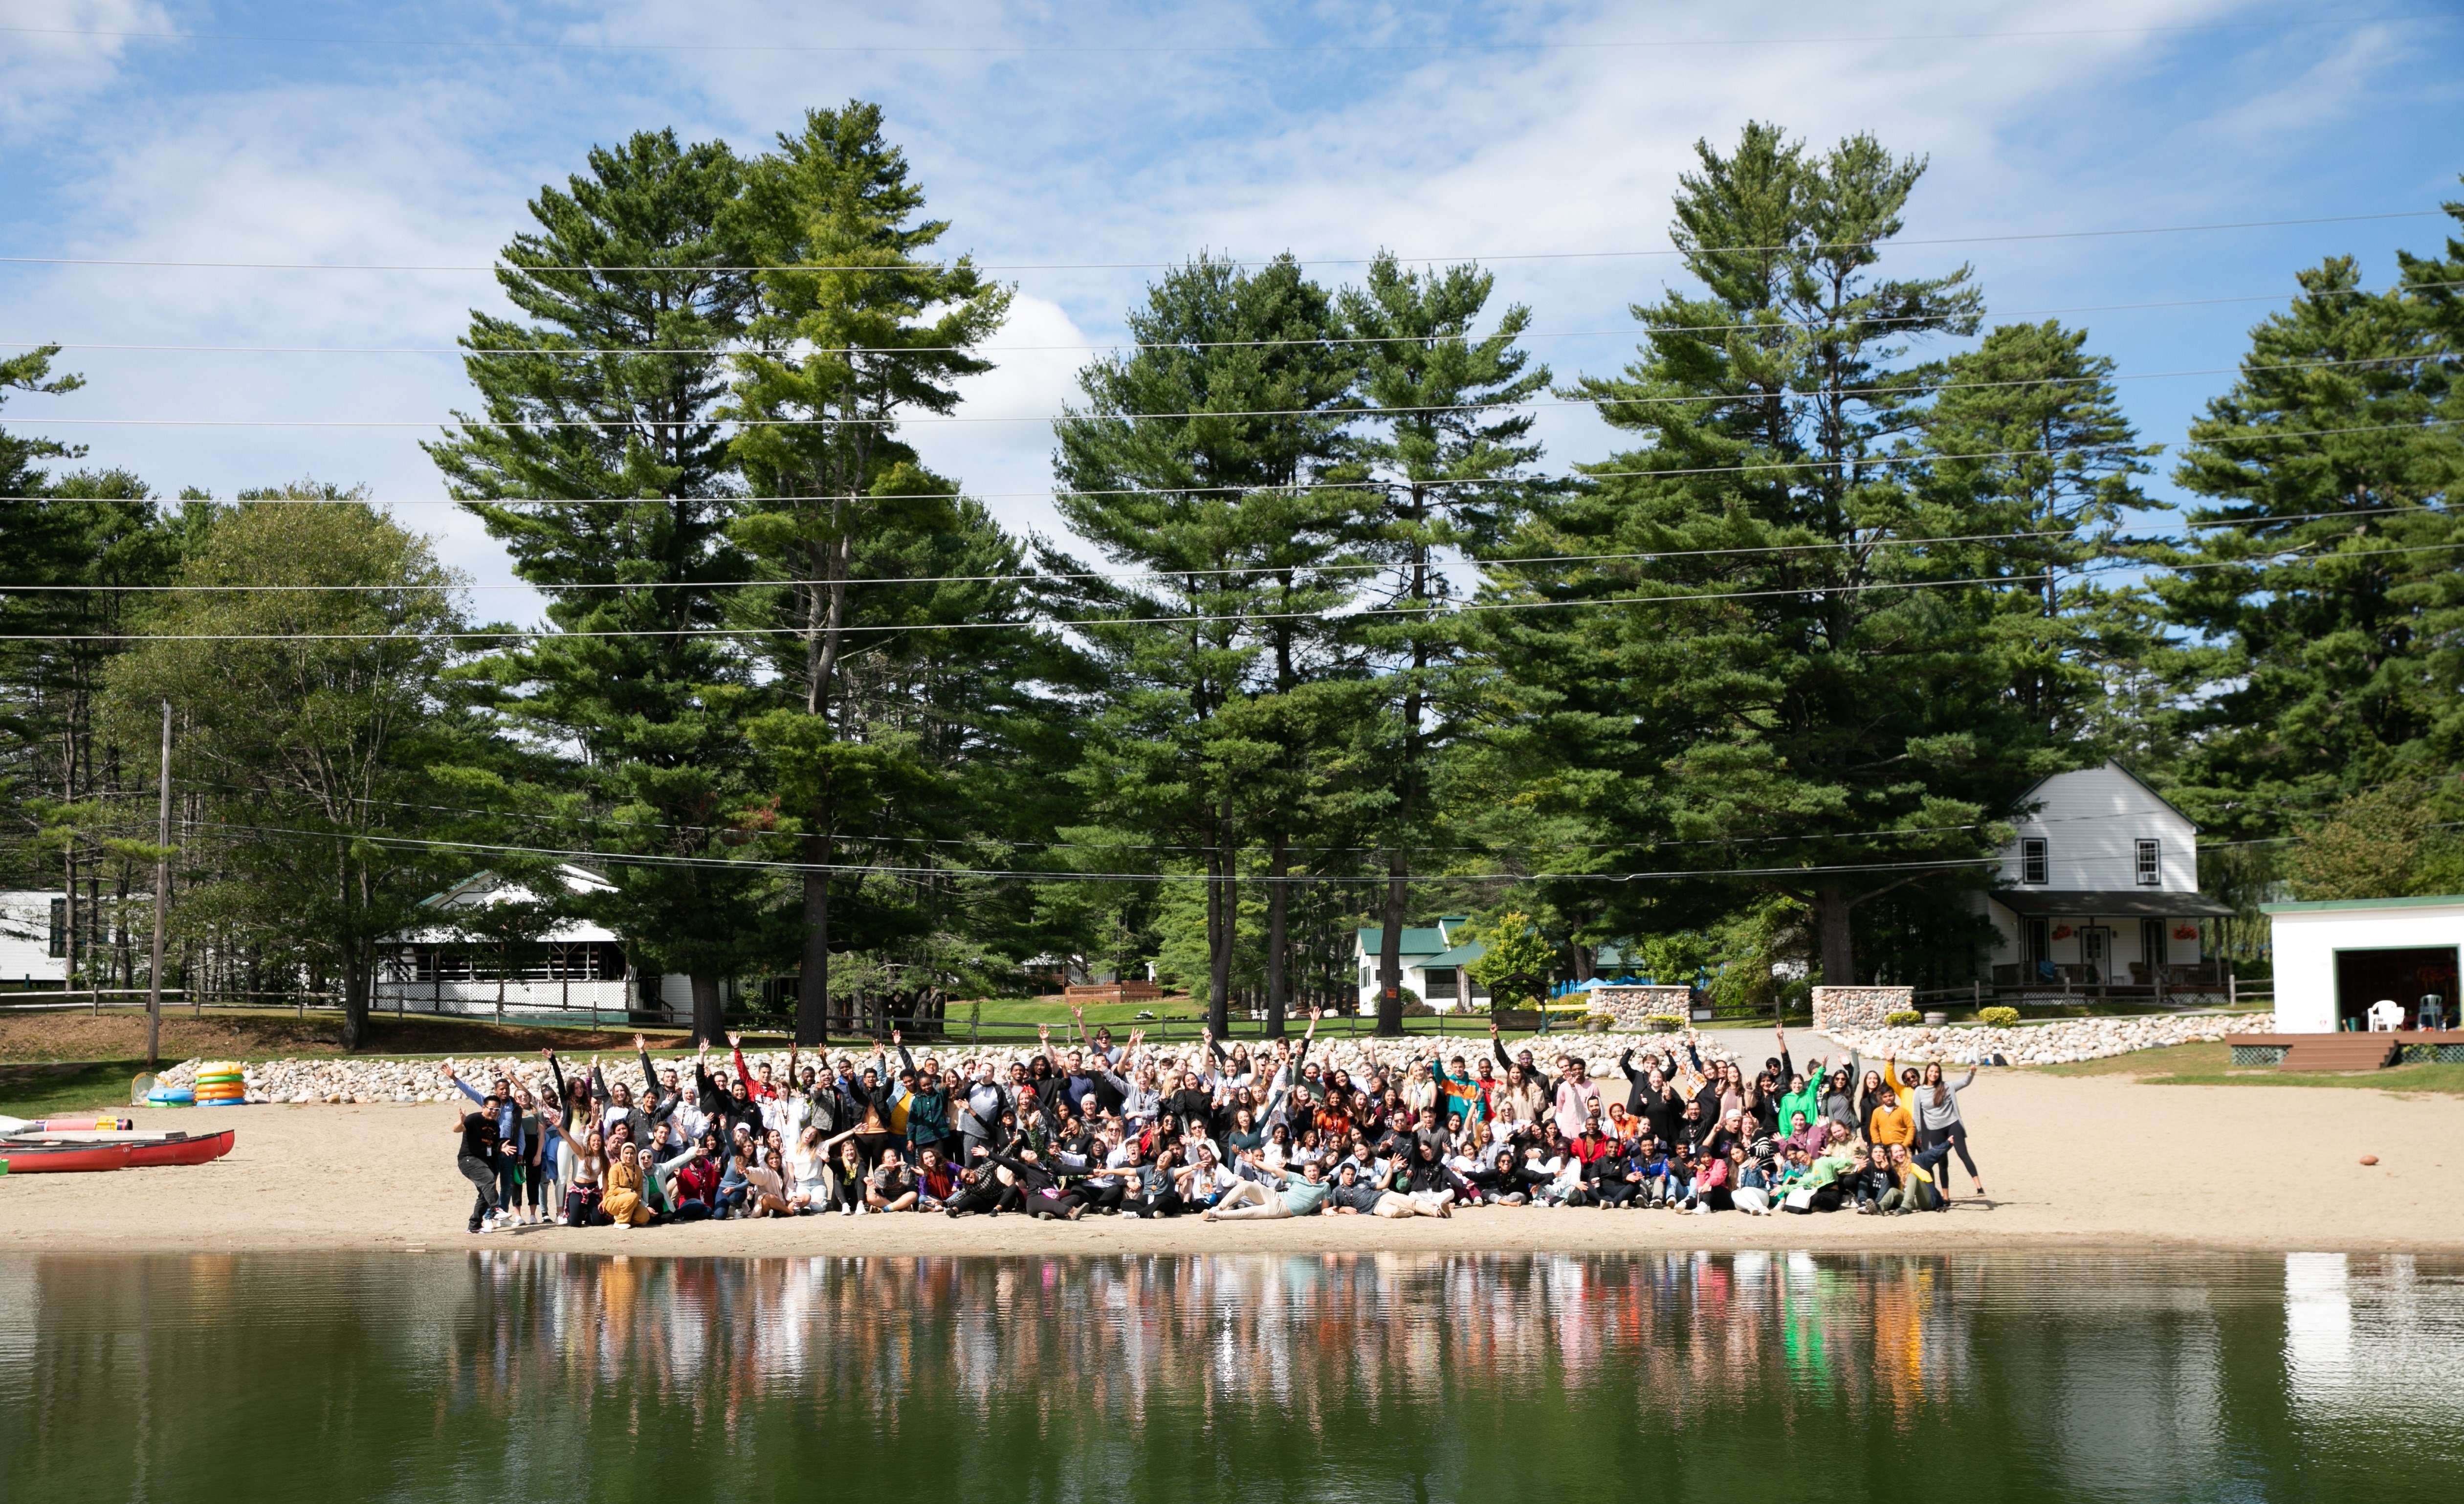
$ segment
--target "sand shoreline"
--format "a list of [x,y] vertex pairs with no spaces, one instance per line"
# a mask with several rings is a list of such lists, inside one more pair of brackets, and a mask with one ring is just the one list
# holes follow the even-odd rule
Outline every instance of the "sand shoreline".
[[2464,1098],[2306,1088],[2154,1086],[2117,1077],[2059,1077],[2012,1071],[1988,1073],[1963,1098],[1977,1159],[1994,1196],[1979,1201],[1957,1170],[1952,1210],[1906,1217],[1683,1215],[1661,1211],[1472,1207],[1447,1220],[1331,1217],[1227,1224],[1091,1216],[1076,1224],[1006,1217],[834,1216],[619,1230],[543,1228],[477,1236],[463,1232],[471,1193],[452,1168],[450,1107],[288,1105],[137,1114],[142,1128],[237,1129],[233,1154],[201,1168],[0,1177],[0,1253],[508,1250],[689,1257],[1054,1255],[1796,1250],[1867,1253],[2028,1250],[2464,1252],[2464,1221],[2446,1195],[2464,1158]]

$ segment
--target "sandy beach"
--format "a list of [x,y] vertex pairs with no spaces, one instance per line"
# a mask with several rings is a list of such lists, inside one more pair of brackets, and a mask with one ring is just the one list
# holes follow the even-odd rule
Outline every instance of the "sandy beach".
[[1217,1224],[1093,1216],[1080,1223],[916,1215],[825,1216],[627,1230],[542,1228],[473,1237],[463,1232],[471,1193],[452,1166],[451,1109],[433,1105],[289,1105],[137,1113],[141,1128],[237,1129],[234,1152],[209,1166],[0,1178],[0,1250],[423,1250],[484,1247],[693,1256],[877,1255],[1359,1250],[1597,1250],[1636,1248],[1780,1248],[1847,1250],[2149,1247],[2255,1250],[2464,1250],[2464,1218],[2449,1196],[2464,1159],[2464,1098],[2307,1088],[2144,1085],[2122,1076],[2060,1077],[2006,1070],[1986,1074],[1961,1098],[1991,1198],[1974,1197],[1955,1168],[1952,1210],[1905,1217],[1710,1215],[1514,1207],[1466,1209],[1449,1220],[1335,1217]]

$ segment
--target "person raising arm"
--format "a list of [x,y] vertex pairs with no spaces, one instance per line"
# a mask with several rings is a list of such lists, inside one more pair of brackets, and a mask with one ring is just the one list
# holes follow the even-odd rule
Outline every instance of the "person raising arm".
[[496,1192],[499,1163],[505,1144],[499,1131],[498,1100],[492,1095],[483,1097],[476,1111],[455,1113],[453,1127],[460,1137],[456,1159],[456,1169],[472,1183],[477,1193],[467,1228],[473,1234],[496,1230],[502,1213]]

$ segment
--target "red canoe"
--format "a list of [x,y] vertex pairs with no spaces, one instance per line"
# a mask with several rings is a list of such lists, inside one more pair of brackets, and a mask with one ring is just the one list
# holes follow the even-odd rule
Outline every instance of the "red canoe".
[[127,1162],[130,1167],[203,1164],[230,1153],[233,1143],[235,1130],[225,1131],[194,1138],[182,1134],[170,1134],[159,1139],[127,1142],[131,1152]]
[[119,1170],[127,1166],[137,1145],[121,1142],[101,1143],[89,1141],[33,1143],[14,1141],[0,1144],[0,1161],[9,1175],[46,1172]]
[[0,1141],[0,1161],[6,1161],[9,1174],[113,1170],[124,1168],[204,1164],[231,1151],[234,1129],[193,1138],[182,1132],[142,1139],[107,1141],[14,1139]]

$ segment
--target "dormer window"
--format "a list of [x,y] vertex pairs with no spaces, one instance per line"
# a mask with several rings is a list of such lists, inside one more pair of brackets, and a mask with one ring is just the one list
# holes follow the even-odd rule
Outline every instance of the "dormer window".
[[2134,872],[2136,883],[2141,886],[2158,887],[2161,882],[2161,843],[2154,839],[2140,839],[2135,842],[2135,855]]
[[2047,839],[2039,837],[2023,837],[2020,842],[2020,879],[2021,884],[2041,885],[2049,882],[2049,852]]

